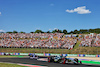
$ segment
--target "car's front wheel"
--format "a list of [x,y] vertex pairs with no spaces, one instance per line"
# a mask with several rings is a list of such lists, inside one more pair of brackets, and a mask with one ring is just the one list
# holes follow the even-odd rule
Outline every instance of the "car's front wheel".
[[80,61],[80,64],[82,64],[82,61]]
[[76,61],[78,64],[78,59],[76,58],[73,60]]

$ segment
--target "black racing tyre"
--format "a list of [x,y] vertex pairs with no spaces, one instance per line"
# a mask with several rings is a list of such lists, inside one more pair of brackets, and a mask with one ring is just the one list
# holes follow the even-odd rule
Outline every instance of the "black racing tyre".
[[76,61],[78,64],[78,59],[76,58],[73,60]]
[[80,64],[82,64],[82,61],[80,61]]
[[49,57],[51,58],[51,62],[54,62],[54,56]]

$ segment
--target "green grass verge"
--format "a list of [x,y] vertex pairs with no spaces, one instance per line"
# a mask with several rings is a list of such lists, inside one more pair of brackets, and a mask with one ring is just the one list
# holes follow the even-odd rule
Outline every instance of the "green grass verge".
[[100,54],[100,47],[77,47],[76,49],[77,44],[74,49],[70,50],[66,49],[40,49],[26,48],[0,48],[0,52],[6,52],[10,53],[8,52],[15,53],[44,53],[42,52],[49,53],[56,53],[69,54]]
[[22,66],[15,64],[4,63],[0,63],[0,67],[28,67],[26,66]]
[[15,53],[44,53],[42,52],[49,53],[71,53],[71,51],[67,49],[39,49],[27,48],[0,48],[0,52],[6,52],[10,53],[8,52]]
[[75,54],[100,54],[100,47],[79,47],[74,50],[73,51],[72,53]]
[[100,62],[96,61],[82,61],[82,63],[91,64],[100,64]]

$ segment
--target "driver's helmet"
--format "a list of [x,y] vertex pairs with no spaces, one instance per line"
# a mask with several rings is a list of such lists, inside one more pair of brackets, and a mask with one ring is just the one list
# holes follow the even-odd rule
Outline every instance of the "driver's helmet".
[[63,54],[60,54],[60,57],[63,57]]

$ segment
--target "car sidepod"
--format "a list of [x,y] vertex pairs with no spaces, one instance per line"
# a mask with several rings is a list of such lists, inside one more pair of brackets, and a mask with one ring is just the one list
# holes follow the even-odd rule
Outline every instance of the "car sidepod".
[[48,62],[51,62],[51,60],[49,56],[48,58]]

